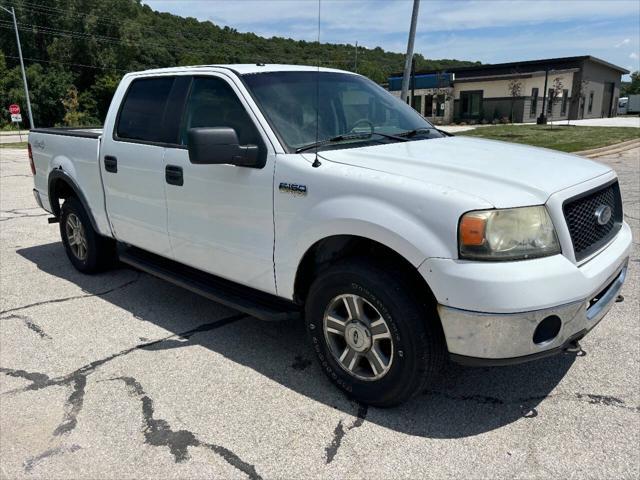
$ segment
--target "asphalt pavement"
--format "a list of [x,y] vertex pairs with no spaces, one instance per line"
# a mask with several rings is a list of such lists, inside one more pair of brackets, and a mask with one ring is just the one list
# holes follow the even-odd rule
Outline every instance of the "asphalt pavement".
[[449,364],[441,378],[409,403],[394,409],[367,408],[351,401],[325,379],[305,341],[304,327],[297,322],[263,323],[150,276],[125,267],[92,277],[75,272],[63,251],[57,225],[48,225],[47,214],[35,206],[26,152],[0,148],[0,478],[266,478],[413,478],[638,478],[640,474],[640,314],[639,291],[640,148],[599,159],[618,170],[626,208],[625,219],[633,226],[635,243],[622,304],[618,302],[600,325],[583,340],[579,355],[562,355],[514,367],[469,368]]

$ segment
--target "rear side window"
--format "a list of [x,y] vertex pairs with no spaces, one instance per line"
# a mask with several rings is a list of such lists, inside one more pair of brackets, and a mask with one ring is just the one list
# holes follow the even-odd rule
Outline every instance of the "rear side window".
[[125,98],[118,120],[116,133],[118,138],[150,142],[165,142],[164,116],[169,95],[174,82],[174,77],[159,77],[161,78],[140,79],[132,82]]

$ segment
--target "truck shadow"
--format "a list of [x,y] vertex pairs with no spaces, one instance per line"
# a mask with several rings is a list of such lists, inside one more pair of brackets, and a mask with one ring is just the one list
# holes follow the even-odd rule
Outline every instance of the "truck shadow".
[[[575,356],[560,355],[523,365],[495,368],[468,368],[449,364],[438,380],[414,399],[396,408],[388,409],[369,408],[365,410],[366,420],[387,428],[412,435],[433,438],[457,438],[471,436],[499,428],[522,418],[532,418],[538,415],[536,408],[544,399],[554,400],[558,395],[550,395],[572,365]],[[335,388],[323,375],[306,340],[303,323],[292,321],[269,323],[247,317],[216,329],[205,329],[187,339],[168,340],[143,349],[151,352],[179,348],[188,345],[200,345],[248,368],[300,394],[353,415],[362,414],[363,409]],[[19,255],[35,264],[41,271],[78,285],[88,295],[95,295],[131,313],[134,321],[150,322],[170,332],[179,334],[204,324],[213,324],[235,312],[178,287],[142,273],[136,282],[130,281],[137,276],[132,270],[121,268],[96,276],[86,276],[76,271],[67,260],[60,242],[16,250]],[[112,288],[126,284],[127,288]]]

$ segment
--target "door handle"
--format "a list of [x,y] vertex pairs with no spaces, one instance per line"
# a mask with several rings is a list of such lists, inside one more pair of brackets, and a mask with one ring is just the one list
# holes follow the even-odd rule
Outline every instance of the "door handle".
[[105,171],[113,173],[117,173],[117,159],[116,157],[108,155],[104,157],[104,161]]
[[167,165],[165,171],[165,178],[167,183],[172,185],[181,186],[183,185],[183,171],[182,167],[177,166],[173,165]]

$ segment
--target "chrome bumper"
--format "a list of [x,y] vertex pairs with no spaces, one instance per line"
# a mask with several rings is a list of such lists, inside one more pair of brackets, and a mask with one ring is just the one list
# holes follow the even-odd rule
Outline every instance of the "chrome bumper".
[[[519,363],[558,353],[571,343],[583,337],[606,315],[617,297],[626,277],[628,258],[623,263],[607,281],[583,300],[541,310],[510,314],[492,314],[463,310],[439,305],[438,309],[448,347],[452,360],[462,364],[501,365]],[[534,333],[542,321],[554,316],[558,317],[561,322],[560,330],[554,337],[538,343],[534,343]]]

